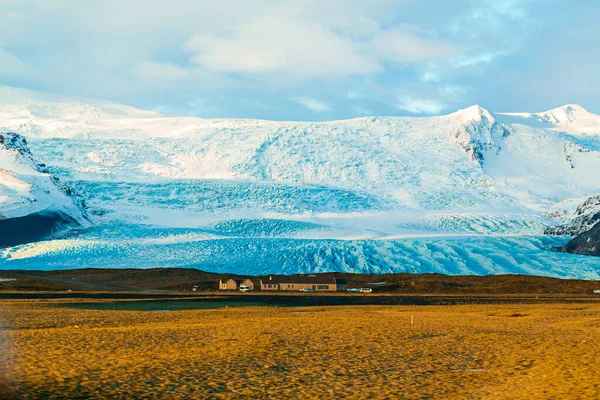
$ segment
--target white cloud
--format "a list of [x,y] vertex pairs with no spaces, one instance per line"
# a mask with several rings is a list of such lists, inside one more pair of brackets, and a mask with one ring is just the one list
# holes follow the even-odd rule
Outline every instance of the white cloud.
[[436,73],[432,71],[426,71],[422,74],[421,79],[421,81],[424,82],[439,82],[441,79],[441,77]]
[[310,97],[305,96],[291,99],[311,110],[317,112],[325,112],[331,110],[331,105],[327,103],[321,101]]
[[460,98],[466,94],[467,93],[466,89],[460,86],[454,85],[447,85],[439,88],[439,93],[444,96],[448,98]]
[[163,63],[147,61],[143,61],[138,64],[133,71],[134,74],[144,77],[154,79],[176,80],[188,78],[191,72],[187,69],[171,63]]
[[23,15],[22,14],[10,11],[9,13],[8,11],[8,17],[11,19],[16,21],[20,21],[24,19]]
[[284,72],[293,75],[314,77],[322,76],[364,74],[380,69],[378,64],[357,54],[352,42],[337,35],[317,25],[296,23],[269,19],[253,21],[236,28],[231,34],[225,35],[205,34],[195,35],[184,47],[193,53],[192,62],[212,71],[244,73],[261,73]]
[[404,64],[454,56],[459,52],[450,43],[427,35],[407,26],[397,27],[392,30],[382,30],[376,21],[372,20],[369,29],[362,29],[358,37],[355,31],[334,28],[325,23],[318,24],[313,21],[293,20],[269,17],[262,17],[217,33],[212,32],[194,35],[183,47],[192,54],[190,61],[209,70],[230,73],[265,74],[279,73],[293,77],[312,78],[326,77],[337,78],[355,75],[366,75],[383,71],[385,62]]
[[381,60],[402,63],[421,62],[431,60],[448,58],[457,55],[458,51],[453,45],[446,41],[431,37],[424,36],[417,30],[408,26],[404,26],[387,31],[379,30],[366,45],[375,51],[375,57]]
[[[118,0],[109,7],[102,1],[59,0],[0,0],[0,79],[2,83],[38,88],[59,93],[105,98],[151,108],[159,104],[170,108],[170,112],[191,112],[187,101],[199,94],[219,107],[218,116],[251,116],[274,119],[327,117],[340,118],[353,116],[354,108],[365,107],[374,114],[392,114],[400,108],[424,114],[485,102],[494,108],[505,108],[506,99],[522,99],[523,108],[544,108],[550,93],[559,100],[568,94],[574,103],[585,93],[590,99],[598,81],[591,72],[598,48],[595,16],[600,6],[588,0],[584,6],[564,7],[563,0],[463,0],[454,2],[435,0],[170,0]],[[581,53],[578,64],[560,66],[566,78],[553,71],[554,82],[569,78],[570,85],[550,85],[548,89],[524,90],[536,74],[548,76],[562,61],[555,56],[566,52]],[[331,112],[318,114],[302,107],[283,107],[280,103],[300,93],[327,101]],[[568,37],[568,31],[579,27],[581,31]],[[506,96],[497,96],[498,90],[506,90]],[[211,108],[200,104],[198,110]],[[411,95],[398,100],[398,95]]]
[[397,107],[401,110],[416,114],[439,114],[446,106],[440,102],[433,100],[420,99],[416,99],[410,96],[404,96],[398,99]]
[[488,52],[487,53],[475,54],[473,55],[460,57],[456,59],[452,60],[451,64],[457,68],[461,68],[474,66],[480,64],[490,64],[493,60],[499,56],[503,55],[503,53],[499,52],[496,53]]

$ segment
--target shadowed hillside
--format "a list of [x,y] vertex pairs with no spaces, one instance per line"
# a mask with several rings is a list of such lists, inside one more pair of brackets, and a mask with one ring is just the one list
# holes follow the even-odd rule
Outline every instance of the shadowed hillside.
[[597,223],[592,229],[579,235],[574,238],[565,246],[564,251],[571,253],[578,254],[594,256],[600,256],[600,223]]

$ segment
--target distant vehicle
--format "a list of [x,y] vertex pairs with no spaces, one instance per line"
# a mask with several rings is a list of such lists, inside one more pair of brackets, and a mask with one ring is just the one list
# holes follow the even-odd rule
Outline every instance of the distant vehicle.
[[240,285],[239,289],[241,293],[242,292],[248,292],[252,291],[252,288],[248,287],[250,286],[244,285]]
[[360,293],[372,293],[372,289],[370,288],[360,288]]
[[310,288],[303,288],[299,290],[301,291],[300,292],[314,293],[315,291],[314,289]]
[[357,293],[358,293],[362,290],[361,289],[355,288],[350,288],[345,290],[348,292]]

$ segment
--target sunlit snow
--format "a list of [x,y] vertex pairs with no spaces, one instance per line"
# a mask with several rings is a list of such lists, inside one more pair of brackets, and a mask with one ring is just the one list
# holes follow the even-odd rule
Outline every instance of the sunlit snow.
[[[574,105],[540,114],[493,114],[477,105],[446,116],[423,118],[374,117],[320,123],[241,120],[209,120],[187,117],[167,117],[121,105],[61,98],[0,86],[0,129],[25,135],[36,161],[47,164],[50,173],[62,179],[85,199],[93,225],[56,238],[1,250],[0,268],[151,267],[195,267],[213,271],[255,273],[341,271],[364,272],[435,272],[453,274],[525,273],[566,277],[600,278],[600,259],[550,252],[553,247],[563,245],[569,238],[542,236],[545,229],[558,223],[588,197],[600,193],[600,118]],[[5,188],[0,199],[25,187],[16,174],[7,167],[0,181]]]

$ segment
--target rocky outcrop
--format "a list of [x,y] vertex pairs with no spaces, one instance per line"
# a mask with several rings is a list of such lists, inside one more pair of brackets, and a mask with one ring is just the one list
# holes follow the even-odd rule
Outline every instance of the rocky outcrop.
[[36,163],[24,137],[15,133],[0,133],[0,247],[4,247],[39,240],[49,235],[79,226],[87,223],[87,215],[84,201],[67,186],[56,177],[51,175],[46,165]]
[[590,197],[580,205],[577,208],[573,214],[564,223],[546,230],[544,234],[551,235],[560,235],[573,236],[581,234],[591,229],[596,223],[600,222],[600,195]]
[[565,153],[565,159],[569,164],[571,169],[575,168],[575,165],[573,159],[574,154],[579,153],[588,153],[591,151],[577,143],[573,142],[565,142],[563,145],[564,155]]
[[577,236],[567,243],[563,250],[565,252],[584,255],[595,256],[600,256],[600,221],[589,230]]
[[478,106],[474,106],[459,111],[452,115],[458,119],[458,123],[453,128],[450,135],[455,139],[456,143],[464,149],[466,153],[470,155],[472,159],[483,166],[485,159],[485,153],[490,152],[497,154],[502,150],[500,143],[505,138],[510,135],[509,129],[496,121],[492,115],[486,110]]

